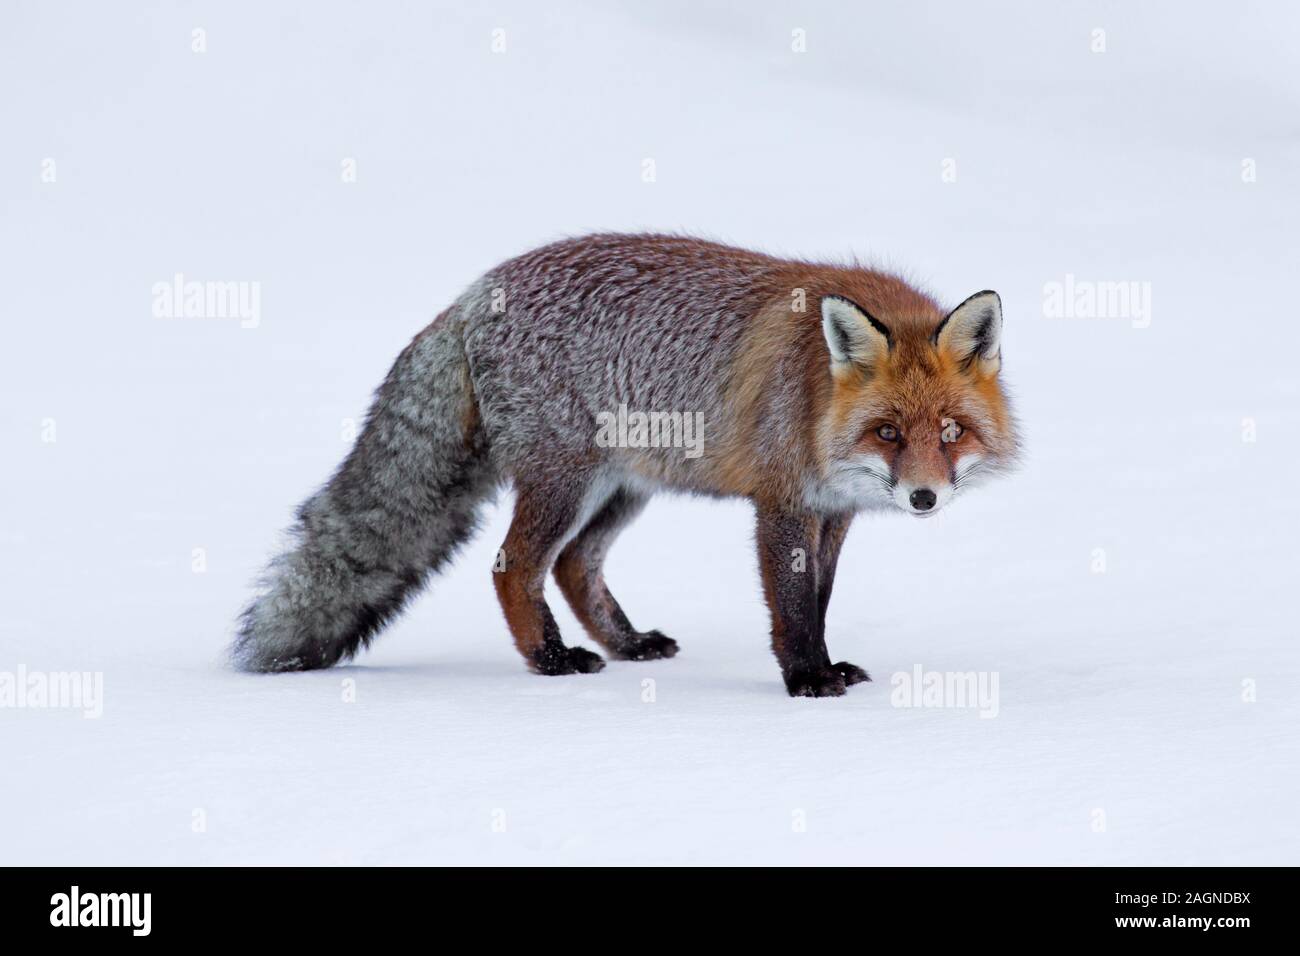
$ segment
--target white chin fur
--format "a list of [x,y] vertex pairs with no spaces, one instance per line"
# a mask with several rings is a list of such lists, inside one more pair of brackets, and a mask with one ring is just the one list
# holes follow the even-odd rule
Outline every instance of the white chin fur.
[[811,506],[834,511],[847,510],[864,510],[888,506],[892,501],[889,485],[890,468],[884,459],[874,455],[860,455],[851,459],[835,463],[819,486],[806,496]]

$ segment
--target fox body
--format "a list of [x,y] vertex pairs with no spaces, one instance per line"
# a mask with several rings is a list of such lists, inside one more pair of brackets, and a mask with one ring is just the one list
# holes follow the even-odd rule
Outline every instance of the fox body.
[[869,677],[860,667],[830,659],[823,636],[838,553],[854,514],[874,508],[933,515],[962,490],[1012,464],[1016,450],[1015,426],[1000,380],[1002,315],[997,294],[980,292],[949,312],[896,276],[860,268],[785,260],[692,238],[649,235],[596,235],[554,243],[503,263],[473,285],[405,348],[380,388],[354,448],[327,484],[299,508],[291,547],[271,563],[255,600],[242,615],[233,658],[246,669],[269,671],[327,667],[357,652],[471,533],[479,506],[506,482],[516,490],[515,516],[492,572],[506,622],[530,669],[542,674],[593,672],[604,667],[600,655],[564,644],[542,593],[550,571],[586,631],[613,659],[673,657],[678,645],[660,632],[635,630],[604,583],[602,563],[615,537],[658,489],[751,500],[756,506],[759,565],[772,620],[772,646],[791,695],[832,696]]

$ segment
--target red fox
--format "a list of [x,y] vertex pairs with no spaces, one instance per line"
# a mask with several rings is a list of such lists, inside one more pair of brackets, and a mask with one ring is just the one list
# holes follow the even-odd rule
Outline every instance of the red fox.
[[893,275],[858,267],[791,261],[684,236],[603,234],[561,241],[511,259],[486,274],[409,344],[380,387],[359,439],[330,481],[298,509],[292,548],[272,561],[257,596],[241,617],[233,659],[246,670],[273,671],[326,667],[355,654],[472,532],[478,506],[508,482],[517,495],[513,520],[493,570],[497,595],[516,646],[533,672],[549,675],[598,672],[602,656],[564,643],[543,594],[549,571],[590,637],[614,660],[672,658],[679,645],[661,632],[635,629],[605,584],[601,566],[616,536],[659,490],[750,499],[756,507],[758,555],[774,651],[790,696],[836,696],[870,676],[852,663],[833,663],[825,643],[825,622],[839,551],[856,512],[892,508],[917,516],[932,516],[963,491],[1013,465],[1019,441],[1001,378],[1001,304],[996,292],[979,292],[949,311]]

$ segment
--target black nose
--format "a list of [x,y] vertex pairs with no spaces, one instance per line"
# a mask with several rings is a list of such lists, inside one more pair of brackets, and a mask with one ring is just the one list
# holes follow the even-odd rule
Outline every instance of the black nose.
[[919,489],[911,492],[909,501],[914,509],[922,511],[929,511],[935,504],[937,499],[935,494],[932,490],[926,489]]

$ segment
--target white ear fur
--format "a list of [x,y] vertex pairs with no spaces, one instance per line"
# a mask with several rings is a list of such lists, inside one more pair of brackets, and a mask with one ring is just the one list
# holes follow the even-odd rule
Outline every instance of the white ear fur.
[[838,296],[831,295],[822,297],[821,306],[823,331],[832,360],[833,366],[851,364],[869,368],[884,358],[890,347],[889,330],[851,300]]
[[940,324],[933,335],[937,347],[965,366],[985,375],[994,375],[999,371],[1001,363],[1000,344],[1002,328],[1002,311],[1000,297],[994,291],[983,291],[969,297],[948,315]]

